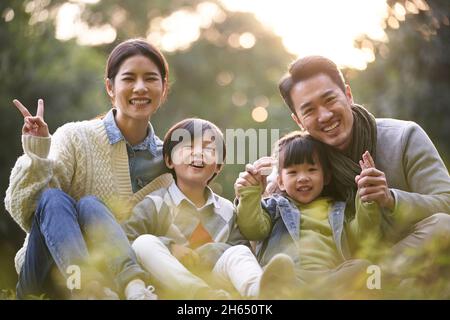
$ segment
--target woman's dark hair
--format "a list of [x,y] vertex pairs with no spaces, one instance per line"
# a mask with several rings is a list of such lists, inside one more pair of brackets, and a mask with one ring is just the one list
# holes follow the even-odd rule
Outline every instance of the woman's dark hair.
[[[203,119],[195,118],[187,118],[177,123],[170,128],[164,137],[163,148],[163,157],[173,163],[172,157],[172,153],[176,146],[182,142],[186,142],[185,138],[189,138],[192,144],[195,138],[203,138],[203,134],[206,132],[210,133],[214,139],[214,142],[216,146],[217,165],[221,165],[224,163],[226,155],[226,147],[222,131],[217,126],[211,122]],[[208,181],[208,183],[212,181],[216,175],[215,173]],[[173,169],[171,171],[175,179],[177,178]],[[200,137],[197,136],[201,133]]]
[[148,42],[144,39],[136,38],[138,39],[130,39],[120,43],[113,49],[108,58],[105,73],[105,77],[113,82],[123,62],[127,59],[133,56],[140,55],[147,57],[156,65],[161,75],[164,92],[163,100],[166,98],[168,90],[168,86],[169,68],[166,60],[160,50]]
[[345,94],[345,80],[342,73],[334,62],[329,59],[322,56],[306,56],[308,57],[301,58],[293,62],[289,67],[287,74],[279,81],[279,92],[290,109],[292,113],[296,114],[291,95],[291,91],[294,85],[300,82],[322,73],[330,77],[330,78]]

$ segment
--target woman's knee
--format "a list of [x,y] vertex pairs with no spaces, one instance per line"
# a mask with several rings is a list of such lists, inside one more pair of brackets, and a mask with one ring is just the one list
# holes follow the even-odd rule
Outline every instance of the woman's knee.
[[45,214],[51,211],[57,211],[59,215],[64,213],[71,214],[76,214],[75,209],[75,200],[62,190],[54,188],[46,188],[42,193],[40,197],[36,212],[36,217],[40,219],[44,217]]
[[96,196],[90,195],[88,195],[83,197],[77,202],[76,206],[78,211],[93,211],[93,209],[95,209],[100,206],[103,206],[103,204]]
[[77,212],[79,217],[80,223],[84,224],[92,221],[96,221],[101,218],[104,217],[108,218],[112,218],[113,216],[109,209],[105,206],[103,202],[95,196],[91,195],[88,195],[83,197],[77,202],[76,207]]

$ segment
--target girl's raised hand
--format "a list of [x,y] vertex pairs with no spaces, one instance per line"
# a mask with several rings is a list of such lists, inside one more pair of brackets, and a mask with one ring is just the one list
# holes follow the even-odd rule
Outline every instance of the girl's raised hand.
[[38,104],[36,116],[32,116],[28,109],[18,100],[14,98],[13,103],[22,114],[24,118],[24,125],[22,129],[22,135],[30,135],[40,137],[49,137],[49,132],[48,127],[44,120],[44,103],[42,99],[38,99]]

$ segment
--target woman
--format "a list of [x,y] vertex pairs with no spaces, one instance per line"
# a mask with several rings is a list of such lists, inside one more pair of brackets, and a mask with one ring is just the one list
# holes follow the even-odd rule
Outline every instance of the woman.
[[[106,69],[106,89],[113,106],[104,118],[64,124],[51,137],[44,119],[44,102],[39,99],[37,113],[34,118],[18,100],[13,101],[24,117],[22,133],[22,142],[24,153],[17,161],[12,171],[5,200],[6,208],[15,220],[28,233],[24,246],[16,255],[15,264],[20,276],[16,291],[19,298],[43,293],[60,298],[61,292],[56,291],[64,286],[56,286],[52,271],[55,264],[60,272],[55,274],[65,281],[69,289],[73,289],[73,270],[81,266],[81,291],[71,290],[78,297],[84,298],[93,294],[95,298],[100,298],[104,292],[98,293],[100,273],[95,272],[98,260],[108,267],[109,274],[117,280],[118,289],[124,290],[126,298],[150,299],[155,298],[145,287],[146,273],[140,268],[124,233],[117,222],[127,218],[132,207],[143,199],[147,193],[171,183],[171,174],[160,175],[166,172],[162,156],[162,142],[155,134],[149,121],[166,97],[168,89],[168,65],[161,52],[144,40],[132,39],[121,43],[114,48],[108,59]],[[113,213],[114,217],[97,207],[104,203]],[[93,196],[98,197],[103,203],[98,203]],[[95,259],[100,252],[101,259]]]

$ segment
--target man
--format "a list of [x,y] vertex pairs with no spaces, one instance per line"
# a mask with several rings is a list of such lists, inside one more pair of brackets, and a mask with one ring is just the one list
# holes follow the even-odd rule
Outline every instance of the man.
[[[352,204],[357,188],[361,188],[360,195],[362,200],[366,202],[374,201],[378,203],[391,227],[386,232],[385,237],[396,244],[391,251],[393,258],[409,248],[421,248],[437,234],[450,234],[450,179],[448,171],[433,144],[421,127],[413,122],[390,119],[376,119],[364,108],[354,104],[350,87],[345,82],[342,74],[332,60],[319,56],[311,56],[296,60],[291,66],[287,74],[279,83],[280,93],[292,112],[292,117],[301,129],[307,130],[312,136],[338,151],[330,154],[333,171],[333,177],[337,182],[339,188],[347,197],[347,206]],[[249,181],[257,177],[262,168],[271,166],[271,158],[261,158],[252,165],[247,165],[246,172],[240,174],[236,184],[249,185]],[[361,169],[358,163],[366,149],[374,156],[376,168]]]

